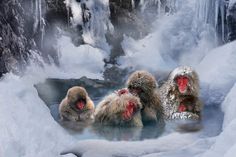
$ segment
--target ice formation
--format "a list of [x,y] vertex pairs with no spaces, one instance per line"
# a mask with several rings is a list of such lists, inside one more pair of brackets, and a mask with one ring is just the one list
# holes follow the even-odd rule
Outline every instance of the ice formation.
[[75,0],[66,0],[65,2],[68,8],[70,8],[72,12],[72,17],[71,21],[74,26],[80,25],[83,29],[83,33],[82,35],[84,42],[93,46],[101,48],[109,52],[110,48],[106,41],[105,35],[108,31],[112,32],[113,31],[113,27],[109,19],[110,12],[109,9],[109,1],[107,0],[82,0],[79,2]]

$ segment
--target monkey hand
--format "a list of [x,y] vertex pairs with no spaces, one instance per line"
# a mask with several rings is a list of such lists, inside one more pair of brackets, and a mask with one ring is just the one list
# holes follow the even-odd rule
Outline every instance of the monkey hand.
[[188,120],[186,119],[193,120],[198,120],[199,118],[200,117],[196,114],[189,112],[177,112],[173,114],[172,113],[171,119],[185,119]]

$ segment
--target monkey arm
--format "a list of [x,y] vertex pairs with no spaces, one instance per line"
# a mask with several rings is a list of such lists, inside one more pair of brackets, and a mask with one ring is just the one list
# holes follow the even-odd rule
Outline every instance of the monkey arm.
[[189,112],[176,112],[172,114],[171,119],[186,119],[195,120],[199,120],[199,116],[196,114]]
[[70,108],[69,105],[68,105],[64,103],[63,103],[61,108],[60,106],[60,115],[62,120],[76,121],[80,120],[79,119],[78,113]]
[[139,112],[140,113],[136,113],[136,114],[133,118],[131,124],[133,126],[139,127],[143,127],[142,118],[141,117],[141,113]]
[[70,121],[78,121],[79,120],[79,116],[75,111],[71,110],[69,111],[64,112],[63,117],[64,117]]
[[89,97],[87,100],[86,109],[89,110],[94,110],[95,106],[94,108],[94,103],[93,102]]
[[142,116],[142,120],[145,122],[151,122],[149,121],[153,122],[157,122],[157,118],[156,113],[152,108],[145,106],[143,110],[141,110]]

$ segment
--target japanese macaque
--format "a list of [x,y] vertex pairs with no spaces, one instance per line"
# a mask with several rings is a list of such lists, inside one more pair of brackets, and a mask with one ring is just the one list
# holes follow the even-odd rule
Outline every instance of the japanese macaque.
[[94,119],[94,105],[92,101],[88,95],[86,91],[83,87],[76,86],[69,89],[66,96],[62,101],[59,106],[59,111],[61,119],[61,120],[68,121],[79,122],[86,121]]
[[111,94],[104,98],[104,100],[99,103],[95,111],[95,123],[104,125],[115,126],[132,126],[141,127],[143,126],[140,113],[142,106],[140,102],[139,98],[133,95],[126,89],[121,89]]
[[142,121],[144,125],[150,123],[156,123],[163,122],[163,109],[161,105],[161,102],[158,90],[157,89],[157,83],[153,75],[145,71],[137,71],[133,73],[132,73],[127,82],[127,86],[129,90],[132,94],[137,95],[140,99],[141,103],[143,107],[141,111]]
[[161,93],[161,98],[164,109],[165,117],[167,119],[182,119],[199,120],[201,117],[201,111],[202,107],[201,103],[199,99],[199,81],[197,73],[190,67],[186,66],[182,66],[175,69],[171,72],[167,81],[163,85],[160,89]]

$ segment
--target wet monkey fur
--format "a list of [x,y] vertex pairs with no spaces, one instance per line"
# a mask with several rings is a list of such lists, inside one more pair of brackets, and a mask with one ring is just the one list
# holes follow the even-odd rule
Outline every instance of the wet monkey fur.
[[161,93],[161,98],[165,113],[165,118],[168,119],[188,119],[197,120],[201,119],[201,114],[202,104],[200,100],[199,99],[199,79],[197,73],[190,67],[186,66],[182,66],[173,70],[170,74],[167,81],[163,85],[160,89]]
[[105,97],[98,105],[95,111],[95,124],[99,124],[113,126],[127,126],[142,127],[143,125],[142,123],[140,111],[142,107],[139,98],[133,95],[126,89],[121,89]]
[[92,120],[94,115],[94,104],[88,95],[86,91],[83,87],[76,86],[69,89],[66,96],[62,101],[59,106],[59,111],[61,120],[67,121],[71,121],[75,122],[82,121]]
[[132,94],[137,95],[140,99],[141,103],[143,107],[141,111],[142,120],[143,124],[156,123],[164,122],[163,119],[163,109],[162,107],[158,89],[157,88],[157,83],[153,75],[145,71],[137,71],[133,73],[132,73],[128,79],[127,84],[127,86],[129,90]]

